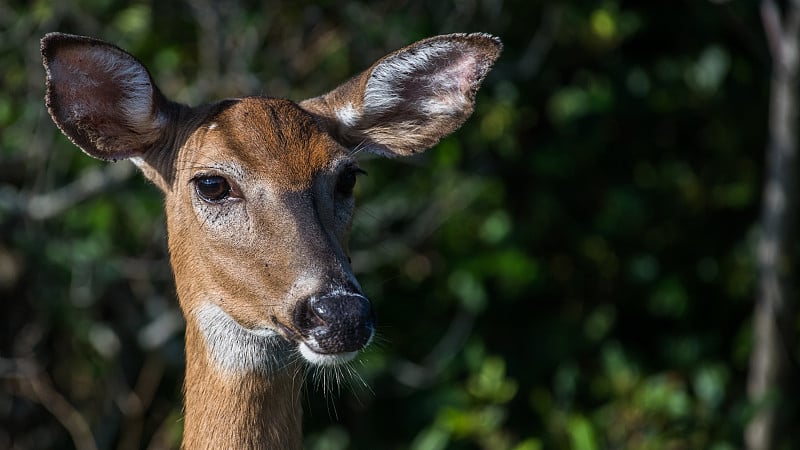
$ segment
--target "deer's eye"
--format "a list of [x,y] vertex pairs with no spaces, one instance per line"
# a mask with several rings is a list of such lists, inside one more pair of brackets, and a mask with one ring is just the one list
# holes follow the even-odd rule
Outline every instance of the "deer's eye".
[[366,174],[365,170],[355,167],[351,167],[344,170],[339,176],[336,187],[336,193],[347,196],[352,195],[356,182],[357,176],[360,174]]
[[231,192],[231,186],[225,178],[221,176],[200,176],[194,179],[197,194],[204,200],[210,203],[217,203],[222,201],[229,197]]

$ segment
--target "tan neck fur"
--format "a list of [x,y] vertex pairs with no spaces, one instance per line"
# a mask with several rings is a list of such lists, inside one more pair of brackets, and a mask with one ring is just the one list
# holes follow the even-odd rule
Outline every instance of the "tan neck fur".
[[271,372],[261,371],[224,371],[211,359],[204,336],[196,322],[191,319],[187,321],[186,339],[187,365],[186,369],[185,398],[184,449],[302,449],[302,411],[300,396],[302,377],[296,364],[291,364]]

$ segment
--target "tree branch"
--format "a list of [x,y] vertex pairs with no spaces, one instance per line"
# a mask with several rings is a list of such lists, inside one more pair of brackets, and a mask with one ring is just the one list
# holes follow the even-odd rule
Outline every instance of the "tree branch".
[[18,380],[19,394],[30,400],[40,404],[55,417],[58,421],[68,432],[76,449],[81,450],[97,450],[94,438],[87,422],[81,413],[70,404],[68,400],[55,389],[46,374],[32,358],[25,358],[15,360],[17,368],[10,376]]
[[773,0],[762,0],[761,6],[763,22],[773,59],[773,72],[769,116],[769,137],[761,218],[761,233],[757,248],[758,288],[754,316],[754,340],[751,354],[748,390],[750,401],[757,407],[756,412],[745,430],[745,439],[748,450],[768,450],[775,447],[778,432],[777,415],[786,386],[787,373],[794,343],[792,328],[794,290],[790,278],[793,265],[792,252],[795,236],[795,206],[797,202],[797,119],[798,41],[800,37],[800,4],[796,1],[787,5],[786,24],[782,25],[777,7]]
[[780,14],[776,4],[773,0],[762,0],[760,8],[761,12],[762,22],[770,53],[774,59],[779,58],[782,41],[783,31],[780,19]]
[[28,195],[18,192],[12,188],[0,187],[0,208],[23,216],[33,220],[46,220],[60,215],[73,206],[106,190],[110,187],[126,181],[136,172],[131,163],[117,163],[91,169],[83,173],[77,180],[58,189],[50,192],[34,195]]
[[519,73],[526,78],[532,78],[538,71],[547,54],[551,48],[557,31],[561,21],[562,11],[561,7],[548,4],[543,11],[541,23],[536,32],[533,36],[528,46],[519,59],[517,64]]

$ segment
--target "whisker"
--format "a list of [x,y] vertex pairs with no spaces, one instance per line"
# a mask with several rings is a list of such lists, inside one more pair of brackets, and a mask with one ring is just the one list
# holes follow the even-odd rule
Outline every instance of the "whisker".
[[366,143],[366,139],[365,139],[361,141],[353,148],[353,149],[351,153],[352,157],[357,155],[368,148],[368,146]]

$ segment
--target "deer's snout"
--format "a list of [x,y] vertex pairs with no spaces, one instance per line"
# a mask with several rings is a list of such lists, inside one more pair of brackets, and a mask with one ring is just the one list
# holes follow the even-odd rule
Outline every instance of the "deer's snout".
[[338,292],[317,296],[312,296],[299,303],[295,309],[293,319],[295,327],[302,336],[304,345],[316,354],[329,355],[350,353],[358,351],[368,344],[374,332],[375,315],[370,301],[360,294],[348,292]]

